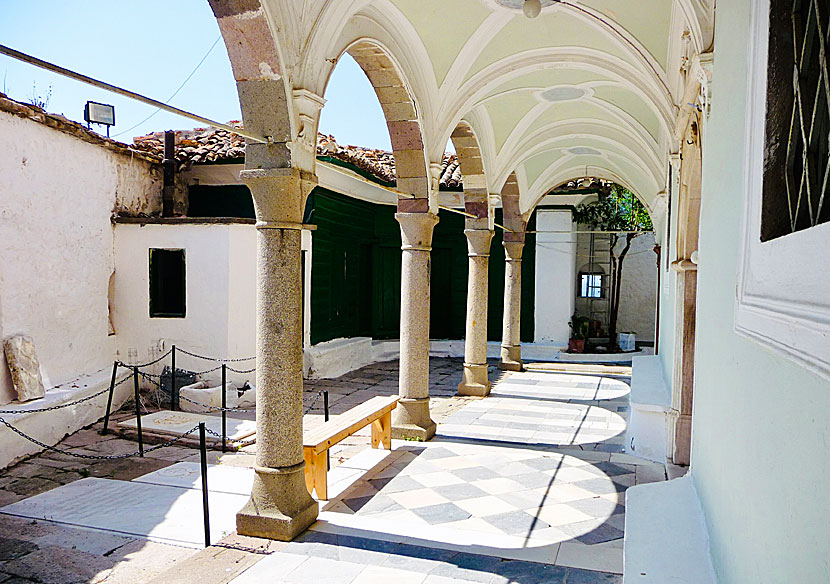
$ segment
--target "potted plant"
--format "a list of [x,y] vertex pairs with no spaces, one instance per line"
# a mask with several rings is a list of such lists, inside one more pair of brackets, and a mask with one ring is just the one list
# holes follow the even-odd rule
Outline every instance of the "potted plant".
[[580,353],[584,352],[585,346],[585,341],[588,335],[590,323],[590,319],[586,317],[574,313],[569,323],[572,331],[568,346],[568,352],[573,353]]

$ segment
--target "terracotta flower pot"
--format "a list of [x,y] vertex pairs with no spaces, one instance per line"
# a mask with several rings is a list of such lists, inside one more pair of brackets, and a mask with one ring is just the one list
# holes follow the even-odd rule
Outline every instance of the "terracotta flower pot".
[[569,340],[568,348],[568,352],[575,353],[580,353],[584,352],[585,344],[585,339],[573,339],[573,338]]

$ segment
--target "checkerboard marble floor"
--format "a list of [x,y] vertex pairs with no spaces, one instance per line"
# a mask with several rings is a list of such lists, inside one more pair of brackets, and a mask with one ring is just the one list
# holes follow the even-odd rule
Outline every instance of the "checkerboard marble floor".
[[350,461],[358,468],[366,469],[361,478],[321,504],[321,519],[306,535],[259,563],[259,569],[275,576],[258,580],[257,572],[248,571],[234,583],[307,581],[349,583],[393,581],[422,584],[448,584],[452,582],[533,583],[537,582],[568,583],[622,582],[625,489],[635,484],[665,480],[665,467],[623,454],[629,387],[624,378],[532,371],[510,374],[495,385],[488,399],[471,400],[440,423],[437,437],[427,443],[394,441],[391,453],[367,450]]

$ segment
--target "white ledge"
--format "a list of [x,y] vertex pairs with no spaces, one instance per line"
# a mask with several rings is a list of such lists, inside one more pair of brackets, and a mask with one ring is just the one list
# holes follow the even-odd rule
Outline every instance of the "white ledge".
[[624,541],[624,584],[716,584],[716,579],[709,552],[709,540],[703,513],[691,474],[681,478],[669,481],[635,486],[628,489],[626,495],[626,521]]

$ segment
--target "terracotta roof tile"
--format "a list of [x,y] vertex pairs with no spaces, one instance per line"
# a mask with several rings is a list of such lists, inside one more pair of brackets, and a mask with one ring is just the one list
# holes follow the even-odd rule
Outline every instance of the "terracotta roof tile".
[[[189,168],[192,164],[218,162],[244,157],[245,139],[224,129],[197,128],[193,130],[176,131],[176,159],[179,163],[180,171]],[[385,182],[394,182],[396,178],[394,155],[387,151],[350,145],[344,146],[337,143],[334,137],[330,135],[318,134],[317,152],[318,156],[330,157],[354,166]],[[443,188],[460,188],[463,183],[459,165],[455,154],[446,153],[443,160],[440,184]],[[134,138],[134,148],[159,157],[163,157],[164,143],[164,132],[156,132],[147,135]],[[231,121],[229,125],[241,128],[241,122]]]

